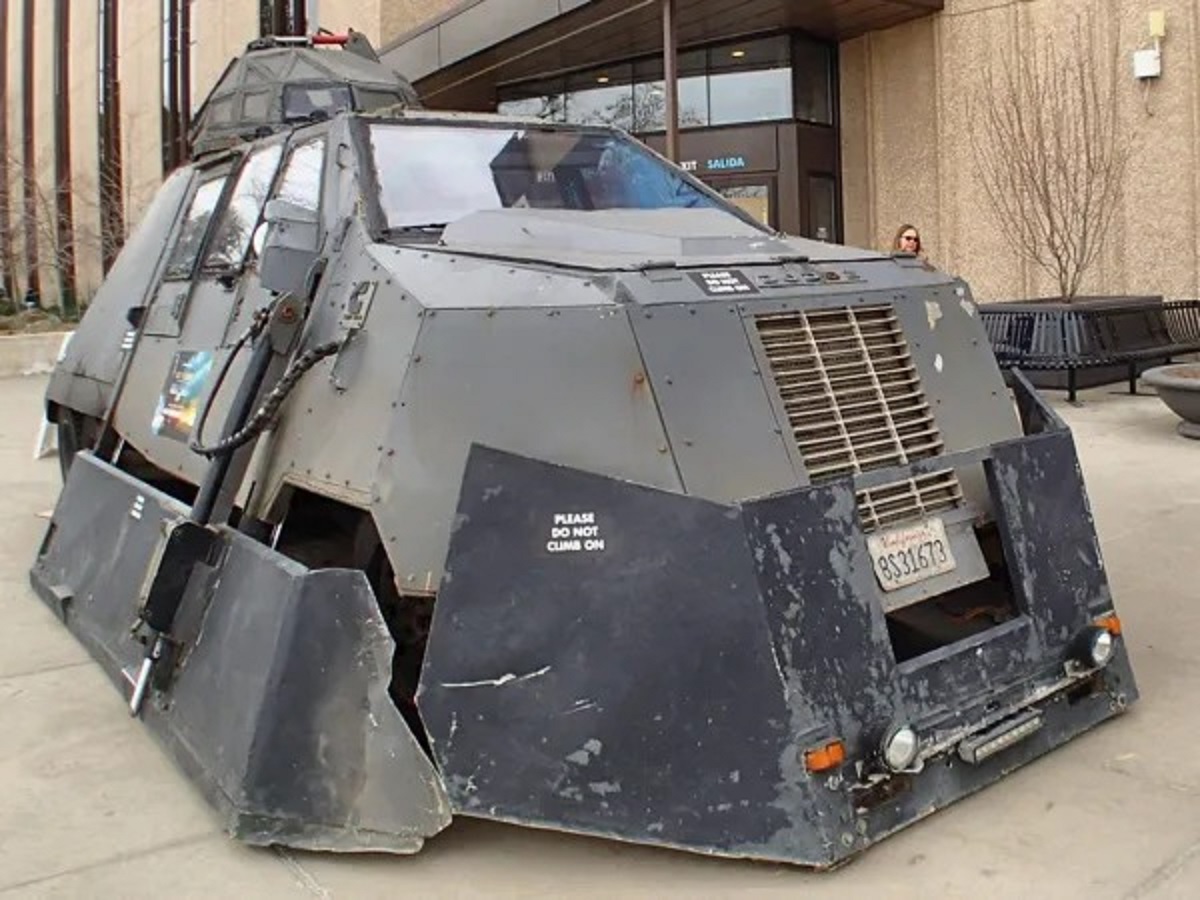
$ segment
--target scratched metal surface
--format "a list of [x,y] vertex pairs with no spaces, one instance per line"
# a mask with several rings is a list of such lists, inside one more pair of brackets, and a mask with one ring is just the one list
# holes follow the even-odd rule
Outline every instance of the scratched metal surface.
[[[475,446],[469,461],[452,541],[447,581],[438,600],[418,701],[455,812],[712,853],[826,866],[836,864],[930,811],[968,795],[1116,713],[1137,695],[1124,652],[1068,703],[1058,620],[1069,615],[1075,634],[1100,607],[1061,585],[1026,602],[1016,619],[900,664],[891,644],[848,481],[806,488],[737,506],[710,503]],[[970,766],[952,754],[960,740],[1004,720],[1035,703],[1045,723],[1035,737],[984,763]],[[889,726],[911,722],[922,736],[930,764],[923,771],[891,776],[878,764],[877,749]],[[849,763],[824,775],[809,774],[802,762],[803,750],[835,737],[845,741]],[[1016,579],[1044,579],[1063,559],[1012,553]],[[1047,446],[1060,467],[1073,465],[1071,447],[1050,434],[1013,445],[1028,453]],[[1017,520],[1007,532],[1019,543],[1037,539]],[[1059,477],[1061,494],[1078,496],[1076,485]],[[1049,462],[1040,472],[1061,475]]]

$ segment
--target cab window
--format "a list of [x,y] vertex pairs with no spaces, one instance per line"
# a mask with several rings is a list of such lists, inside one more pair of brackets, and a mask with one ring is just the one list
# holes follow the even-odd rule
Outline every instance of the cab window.
[[294,149],[288,159],[276,193],[276,197],[304,208],[314,210],[319,209],[323,166],[325,150],[325,137],[320,137],[299,145]]
[[204,269],[238,269],[243,264],[255,228],[258,222],[282,155],[282,145],[277,143],[260,149],[249,157],[239,175],[230,201],[221,217],[214,239],[205,261]]
[[352,107],[350,88],[346,85],[328,84],[330,85],[290,85],[285,87],[283,95],[284,115],[284,122],[301,122],[317,117],[327,118]]
[[169,259],[165,274],[167,279],[187,279],[191,277],[199,253],[202,247],[216,208],[220,200],[228,175],[222,174],[202,182],[194,194],[186,214],[175,246]]

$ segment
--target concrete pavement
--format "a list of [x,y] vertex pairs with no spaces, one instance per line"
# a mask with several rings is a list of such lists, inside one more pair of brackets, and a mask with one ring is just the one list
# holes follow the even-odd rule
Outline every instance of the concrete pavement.
[[44,377],[0,380],[0,822],[0,897],[208,897],[301,898],[581,896],[724,897],[751,891],[757,896],[1190,898],[1200,896],[1200,482],[1200,444],[1174,435],[1175,418],[1154,396],[1126,397],[1107,387],[1085,392],[1077,409],[1051,396],[1075,431],[1107,564],[1143,698],[1130,712],[971,798],[880,844],[841,872],[815,874],[779,866],[734,862],[473,821],[458,821],[413,858],[337,857],[246,849],[219,833],[207,807],[127,712],[123,699],[28,588],[26,575],[60,485],[56,460],[30,460]]

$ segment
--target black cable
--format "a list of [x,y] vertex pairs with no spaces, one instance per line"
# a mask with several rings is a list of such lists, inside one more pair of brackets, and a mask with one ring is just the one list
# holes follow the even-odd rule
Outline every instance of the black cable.
[[194,451],[209,458],[230,453],[257,437],[269,424],[288,395],[302,375],[322,360],[336,353],[344,343],[340,339],[320,345],[305,352],[293,361],[257,410],[238,431],[210,447],[201,446],[198,440],[191,445]]
[[189,442],[189,448],[195,452],[206,455],[202,439],[203,430],[209,415],[233,361],[247,341],[254,339],[263,331],[269,322],[274,303],[256,310],[248,328],[233,344],[219,372],[213,387],[198,418],[196,426]]

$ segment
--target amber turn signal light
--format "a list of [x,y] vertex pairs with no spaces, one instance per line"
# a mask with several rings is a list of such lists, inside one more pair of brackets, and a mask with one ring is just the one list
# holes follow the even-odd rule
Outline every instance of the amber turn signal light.
[[1114,613],[1097,619],[1093,622],[1096,626],[1104,629],[1114,636],[1119,636],[1122,632],[1122,627],[1120,619]]
[[806,750],[804,754],[804,760],[807,770],[812,773],[817,773],[827,771],[836,768],[844,763],[846,756],[844,743],[840,740],[833,740],[819,747]]

